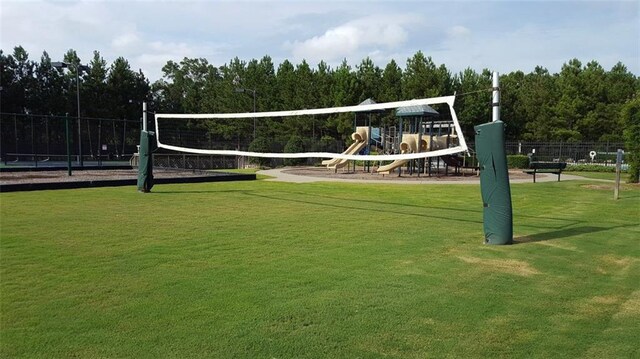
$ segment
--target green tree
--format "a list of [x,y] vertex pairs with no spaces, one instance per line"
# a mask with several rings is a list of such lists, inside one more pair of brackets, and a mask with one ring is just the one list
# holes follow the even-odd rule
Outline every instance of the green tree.
[[357,101],[359,103],[369,98],[375,99],[375,101],[380,101],[381,86],[382,78],[382,70],[374,64],[372,60],[367,56],[357,67],[356,76],[357,84],[356,84],[359,95]]
[[525,74],[521,71],[515,71],[505,75],[501,75],[500,80],[501,119],[506,125],[505,129],[507,139],[512,140],[516,140],[521,139],[524,132],[526,123],[521,115],[523,111],[521,105],[524,91],[525,81]]
[[[402,93],[402,79],[403,75],[402,70],[395,61],[392,59],[385,67],[381,75],[379,97],[380,102],[391,102],[403,100]],[[391,126],[396,124],[395,111],[387,111],[382,116],[382,123],[386,126]]]
[[485,91],[491,87],[491,73],[485,69],[482,74],[478,74],[474,69],[467,68],[455,77],[455,84],[456,92],[462,95],[456,99],[456,112],[464,134],[468,138],[474,134],[473,126],[491,121],[491,95],[489,91]]
[[34,90],[35,97],[40,100],[33,104],[35,113],[42,114],[51,114],[60,115],[64,114],[67,107],[65,95],[64,91],[65,85],[63,77],[56,69],[52,67],[52,62],[46,50],[42,55],[40,61],[36,66],[35,72],[36,82]]
[[420,50],[411,58],[407,59],[406,67],[403,78],[403,94],[405,99],[441,96],[444,85],[441,82],[441,75],[431,57],[426,57]]
[[[346,59],[344,59],[339,67],[333,73],[333,86],[332,90],[333,100],[333,106],[342,106],[355,105],[357,101],[357,96],[356,92],[357,86],[357,79]],[[327,128],[334,137],[337,135],[343,139],[347,139],[349,135],[353,132],[353,119],[352,115],[343,113],[335,115],[329,116],[327,120]]]
[[546,68],[537,66],[534,71],[524,76],[524,83],[521,88],[522,91],[520,99],[518,116],[522,117],[526,128],[523,139],[528,140],[548,141],[554,139],[553,132],[562,127],[562,122],[555,114],[557,98],[557,91],[556,78],[550,74]]
[[[94,117],[108,117],[112,114],[108,105],[109,101],[107,95],[107,64],[98,51],[94,51],[94,56],[89,65],[90,70],[89,71],[85,78],[85,89],[82,102],[86,105],[88,115]],[[134,101],[139,99],[130,99]]]

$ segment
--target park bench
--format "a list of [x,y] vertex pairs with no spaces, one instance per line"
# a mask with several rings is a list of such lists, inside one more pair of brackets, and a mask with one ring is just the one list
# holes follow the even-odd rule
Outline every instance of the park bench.
[[567,165],[566,162],[551,162],[531,161],[528,169],[523,170],[523,172],[529,174],[533,174],[533,182],[536,183],[536,173],[552,173],[558,175],[558,181],[560,181],[560,176],[561,172],[565,169]]

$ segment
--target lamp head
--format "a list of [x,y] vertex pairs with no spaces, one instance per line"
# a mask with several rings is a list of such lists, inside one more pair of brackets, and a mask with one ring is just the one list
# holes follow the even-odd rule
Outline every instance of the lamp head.
[[68,66],[68,64],[64,62],[53,62],[51,63],[52,67],[53,67],[57,69],[67,68]]

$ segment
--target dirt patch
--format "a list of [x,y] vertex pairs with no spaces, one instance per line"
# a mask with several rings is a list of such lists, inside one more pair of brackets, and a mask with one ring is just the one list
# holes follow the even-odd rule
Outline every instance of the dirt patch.
[[473,257],[459,256],[457,257],[466,263],[475,264],[481,267],[485,270],[495,271],[527,277],[533,275],[542,273],[526,262],[512,259],[499,260],[495,259],[485,259]]
[[[594,190],[603,190],[612,191],[615,185],[616,184],[613,183],[609,184],[591,184],[579,186],[582,188]],[[640,184],[635,184],[621,183],[620,187],[620,191],[624,191],[636,189],[640,188]]]
[[620,304],[621,298],[616,296],[597,296],[595,297],[589,298],[581,301],[576,304],[576,309],[578,313],[582,316],[587,316],[591,317],[600,316],[615,310],[612,306]]
[[594,184],[590,184],[588,185],[582,185],[581,187],[586,189],[599,190],[609,190],[613,189],[613,185],[601,184],[596,185]]
[[618,313],[616,313],[614,317],[618,318],[619,317],[640,317],[640,291],[634,291],[626,301],[622,303],[619,309]]
[[612,265],[624,270],[628,269],[634,262],[638,261],[638,259],[630,257],[619,257],[611,255],[606,255],[600,257],[603,262],[608,265]]

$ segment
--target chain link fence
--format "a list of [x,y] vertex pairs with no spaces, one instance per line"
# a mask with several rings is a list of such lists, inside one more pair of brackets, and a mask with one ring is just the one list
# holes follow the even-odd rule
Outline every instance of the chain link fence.
[[[615,165],[617,149],[621,149],[625,150],[625,145],[621,142],[573,142],[569,143],[565,142],[537,142],[509,141],[505,143],[507,155],[527,155],[533,152],[535,158],[540,161],[563,162],[579,164],[595,163],[607,165]],[[595,152],[595,156],[591,157]]]
[[[65,117],[64,116],[0,113],[0,157],[4,166],[55,166],[66,162],[68,144],[73,161],[77,164],[81,162],[88,166],[105,166],[117,164],[127,164],[137,149],[140,136],[141,121],[117,119]],[[67,120],[69,132],[67,137]]]

